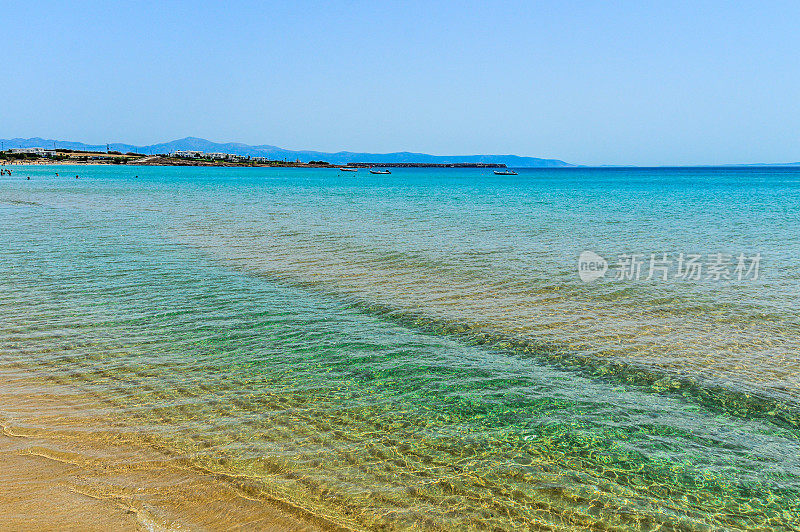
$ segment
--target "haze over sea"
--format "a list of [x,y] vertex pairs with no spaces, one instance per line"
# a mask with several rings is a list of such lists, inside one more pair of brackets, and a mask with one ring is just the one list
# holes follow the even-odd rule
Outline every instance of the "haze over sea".
[[[187,468],[211,473],[258,501],[279,501],[298,515],[357,529],[628,529],[641,530],[800,529],[800,231],[800,168],[525,169],[510,177],[472,169],[393,169],[391,175],[341,174],[332,169],[78,166],[17,167],[0,182],[0,392],[20,400],[0,404],[3,432],[44,438],[40,452],[53,457],[65,442],[137,444],[154,449]],[[196,516],[170,512],[153,501],[152,489],[170,490],[161,462],[141,460],[130,465],[137,477],[86,479],[79,489],[126,500],[166,523],[191,523]],[[650,254],[731,256],[730,279],[645,277]],[[578,256],[590,249],[611,263],[605,278],[587,284],[578,277]],[[640,278],[615,280],[614,264],[625,254],[640,254],[644,261]],[[733,269],[738,255],[760,258],[759,274],[738,278]],[[73,452],[70,460],[103,465],[112,456]],[[69,415],[59,401],[44,402],[41,397],[70,398]]]

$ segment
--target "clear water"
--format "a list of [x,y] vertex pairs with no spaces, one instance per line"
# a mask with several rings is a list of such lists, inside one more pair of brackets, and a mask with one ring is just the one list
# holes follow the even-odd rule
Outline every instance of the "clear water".
[[[393,170],[393,175],[337,174],[336,170],[121,167],[22,167],[0,181],[0,375],[26,375],[48,386],[76,386],[109,405],[116,428],[248,487],[253,496],[277,497],[344,526],[380,529],[486,529],[569,528],[649,530],[784,529],[800,528],[800,169],[583,169],[521,170],[519,176],[503,177],[475,169]],[[576,258],[586,249],[611,258],[623,253],[761,253],[760,278],[741,281],[580,281]]]

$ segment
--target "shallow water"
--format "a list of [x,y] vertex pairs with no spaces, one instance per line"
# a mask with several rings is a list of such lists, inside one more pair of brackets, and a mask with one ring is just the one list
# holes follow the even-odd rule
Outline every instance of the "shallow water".
[[[73,386],[106,404],[114,422],[105,432],[132,435],[208,471],[247,484],[253,494],[284,500],[334,522],[358,528],[485,529],[563,528],[624,529],[797,529],[800,525],[800,373],[799,338],[800,169],[585,169],[523,170],[518,177],[500,177],[478,170],[393,170],[392,176],[338,175],[335,170],[199,168],[21,167],[0,184],[0,375],[33,379],[43,387]],[[611,259],[622,253],[762,254],[760,278],[726,281],[601,280],[587,285],[578,278],[577,257],[586,249]],[[15,418],[7,422],[30,428],[42,420]]]

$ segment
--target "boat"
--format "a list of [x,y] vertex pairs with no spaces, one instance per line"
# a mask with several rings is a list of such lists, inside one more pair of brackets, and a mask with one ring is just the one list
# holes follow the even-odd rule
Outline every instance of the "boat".
[[518,173],[512,170],[495,170],[494,173],[496,175],[518,175]]
[[391,174],[391,171],[387,170],[377,170],[371,169],[369,170],[371,174]]
[[339,169],[340,171],[353,172],[357,172],[358,170],[358,168],[348,167],[340,167]]

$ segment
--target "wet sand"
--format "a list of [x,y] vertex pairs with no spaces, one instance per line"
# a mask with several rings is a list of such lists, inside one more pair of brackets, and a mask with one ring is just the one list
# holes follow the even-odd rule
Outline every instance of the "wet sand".
[[65,395],[26,378],[12,378],[0,384],[0,530],[117,530],[234,530],[311,531],[337,529],[333,525],[276,501],[271,501],[247,492],[247,487],[188,466],[183,460],[134,443],[120,443],[119,437],[109,438],[98,424],[96,405],[84,397]]
[[74,490],[70,484],[83,474],[82,468],[76,465],[57,461],[35,453],[36,449],[31,447],[26,440],[0,435],[0,458],[4,466],[0,470],[0,529],[7,530],[116,530],[123,531],[145,529],[134,512],[112,499],[99,499]]

